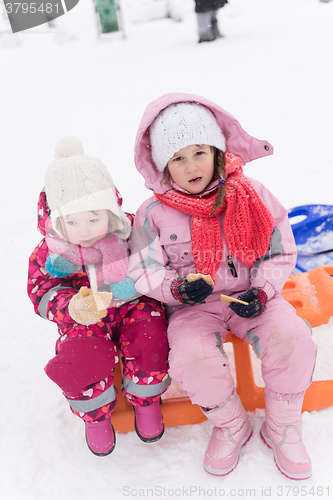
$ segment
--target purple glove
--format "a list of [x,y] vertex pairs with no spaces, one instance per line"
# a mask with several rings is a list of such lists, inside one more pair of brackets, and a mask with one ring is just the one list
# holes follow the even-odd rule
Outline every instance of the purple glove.
[[182,303],[187,304],[192,306],[196,304],[201,303],[211,294],[213,290],[213,286],[206,283],[202,278],[198,280],[190,282],[187,281],[186,277],[180,277],[172,280],[171,287],[171,292],[174,298]]
[[268,299],[266,293],[262,289],[258,288],[251,288],[246,292],[238,296],[238,299],[249,303],[249,305],[245,305],[237,302],[232,302],[229,306],[237,315],[243,318],[250,318],[257,317],[262,311]]

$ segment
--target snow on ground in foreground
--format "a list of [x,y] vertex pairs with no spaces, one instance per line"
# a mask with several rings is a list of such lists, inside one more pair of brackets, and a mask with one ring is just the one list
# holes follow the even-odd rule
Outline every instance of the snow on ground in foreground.
[[[234,472],[224,478],[210,476],[202,469],[202,459],[211,431],[210,423],[168,428],[160,442],[149,445],[142,443],[134,433],[117,434],[117,447],[112,455],[102,459],[92,455],[85,445],[83,423],[72,415],[57,388],[43,373],[43,367],[54,354],[56,327],[35,315],[26,294],[27,257],[41,238],[36,230],[36,205],[46,166],[52,160],[54,147],[59,137],[69,134],[79,136],[87,153],[98,157],[107,164],[124,199],[124,209],[134,211],[149,195],[133,165],[133,147],[136,130],[146,105],[163,93],[177,91],[200,94],[218,103],[238,118],[247,132],[274,144],[275,155],[246,165],[245,173],[262,181],[288,208],[304,204],[332,204],[333,164],[332,148],[333,2],[325,3],[314,0],[282,0],[275,2],[264,0],[233,0],[217,14],[225,38],[210,44],[197,44],[196,23],[192,0],[178,0],[178,6],[183,13],[183,22],[166,19],[134,23],[134,0],[123,2],[127,38],[115,34],[97,39],[91,2],[84,0],[66,16],[57,20],[55,32],[45,27],[30,33],[0,36],[1,91],[0,98],[1,175],[2,273],[2,350],[0,370],[2,384],[0,490],[1,500],[86,500],[99,497],[109,499],[145,497],[156,498],[190,497],[195,498],[228,496],[285,498],[301,496],[330,498],[333,494],[332,465],[333,408],[303,413],[303,436],[313,462],[313,478],[303,482],[293,482],[282,476],[274,465],[272,453],[259,439],[259,430],[264,418],[263,409],[250,414],[255,433],[242,452],[240,463]],[[313,330],[318,349],[318,359],[315,380],[333,378],[333,321]],[[256,380],[260,386],[260,367],[255,363]]]

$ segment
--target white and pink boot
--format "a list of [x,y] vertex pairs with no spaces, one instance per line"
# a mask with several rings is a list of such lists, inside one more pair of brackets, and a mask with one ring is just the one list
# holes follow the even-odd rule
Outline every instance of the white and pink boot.
[[303,399],[286,401],[280,400],[276,400],[267,396],[265,397],[266,409],[266,420],[262,426],[261,431],[261,436],[264,441],[273,451],[276,464],[280,471],[288,478],[298,480],[310,478],[312,473],[311,466],[311,461],[306,449],[302,441],[301,424],[301,415]]
[[147,443],[158,441],[162,436],[164,432],[164,424],[162,415],[160,407],[160,401],[154,403],[147,406],[134,406],[135,414],[135,429],[138,436],[141,440]]
[[114,450],[116,442],[115,433],[110,418],[107,418],[102,421],[92,422],[85,422],[86,436],[86,440],[89,448],[92,453],[98,456],[105,456],[110,454]]
[[235,390],[225,404],[219,407],[211,409],[207,411],[201,410],[214,425],[213,432],[208,445],[204,458],[204,469],[211,474],[220,476],[229,474],[237,465],[242,448],[250,438],[252,434],[252,428],[239,397]]

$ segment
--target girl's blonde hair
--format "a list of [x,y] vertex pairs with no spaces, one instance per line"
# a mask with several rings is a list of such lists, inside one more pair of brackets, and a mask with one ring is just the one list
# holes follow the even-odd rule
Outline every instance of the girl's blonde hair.
[[[213,180],[224,180],[224,153],[216,147],[210,146],[211,150],[214,152],[214,169]],[[212,211],[211,215],[213,215],[217,209],[219,209],[222,205],[224,200],[225,190],[224,182],[220,182],[217,193],[217,198]],[[160,185],[166,185],[170,186],[172,179],[168,166],[166,166],[163,171],[163,176]]]

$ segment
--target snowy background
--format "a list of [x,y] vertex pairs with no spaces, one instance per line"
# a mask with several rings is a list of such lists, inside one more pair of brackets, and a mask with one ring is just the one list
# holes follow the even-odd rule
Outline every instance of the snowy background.
[[[5,500],[87,500],[93,498],[114,499],[144,497],[156,498],[236,496],[246,498],[333,497],[333,408],[303,413],[303,436],[313,462],[313,478],[300,483],[286,479],[274,465],[272,452],[259,439],[259,430],[264,417],[263,409],[250,414],[255,434],[243,450],[237,469],[225,478],[212,477],[203,471],[203,456],[211,431],[210,422],[167,429],[162,440],[153,444],[143,444],[134,433],[118,434],[116,450],[107,458],[99,458],[90,453],[85,443],[83,423],[71,414],[57,387],[45,375],[42,368],[54,354],[56,326],[36,316],[26,293],[28,256],[41,238],[36,229],[36,204],[47,164],[51,161],[57,140],[67,134],[75,135],[82,140],[86,153],[96,156],[106,163],[124,199],[124,209],[133,212],[149,195],[133,163],[133,148],[136,131],[146,104],[164,93],[178,91],[198,94],[215,101],[235,116],[248,133],[271,142],[275,148],[275,155],[246,165],[245,173],[262,181],[287,208],[304,204],[333,204],[333,160],[332,143],[333,121],[333,2],[325,3],[315,0],[233,0],[218,13],[220,27],[225,37],[212,43],[198,45],[193,0],[173,0],[172,5],[179,21],[163,18],[166,2],[159,0],[123,0],[126,39],[117,33],[97,38],[92,1],[82,0],[71,12],[57,20],[54,28],[43,26],[14,35],[8,33],[9,28],[3,18],[0,27],[0,56],[1,258],[1,412],[0,499]],[[319,348],[315,380],[333,378],[333,319],[329,323],[313,330]]]

